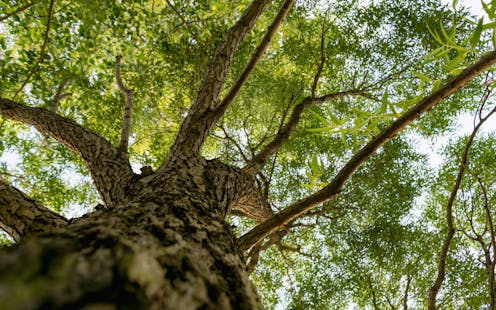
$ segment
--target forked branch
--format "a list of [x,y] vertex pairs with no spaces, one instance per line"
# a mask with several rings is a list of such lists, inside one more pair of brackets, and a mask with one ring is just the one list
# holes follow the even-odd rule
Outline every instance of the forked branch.
[[430,95],[424,98],[376,136],[363,147],[350,159],[329,184],[319,191],[306,198],[302,199],[278,213],[268,220],[258,225],[239,239],[240,246],[243,250],[247,250],[260,240],[266,237],[275,231],[282,225],[286,224],[319,205],[331,200],[341,192],[343,186],[351,177],[375,152],[399,133],[407,126],[430,110],[444,99],[463,87],[482,72],[488,69],[496,63],[496,51],[491,51],[481,58],[475,63],[465,69],[458,75],[450,80],[437,90]]
[[124,196],[126,184],[132,179],[133,173],[127,156],[114,147],[107,140],[91,130],[85,128],[71,120],[60,116],[46,109],[30,107],[17,103],[9,99],[0,98],[0,114],[6,118],[22,122],[33,126],[42,133],[51,136],[71,149],[81,156],[88,166],[91,173],[97,189],[100,193],[105,203],[109,206],[116,202]]
[[182,124],[178,134],[169,154],[169,161],[161,167],[165,167],[170,162],[181,156],[197,156],[211,130],[215,124],[223,114],[223,111],[219,111],[219,96],[226,82],[227,74],[232,62],[234,55],[250,30],[253,28],[256,22],[271,1],[269,0],[254,0],[238,20],[233,27],[231,27],[225,37],[216,50],[209,65],[198,92],[186,117]]
[[71,96],[73,94],[71,93],[64,93],[65,88],[67,87],[71,79],[67,77],[62,82],[57,89],[56,93],[53,98],[49,110],[54,113],[57,113],[60,102],[62,100]]
[[20,241],[23,237],[27,236],[33,233],[48,232],[68,224],[68,220],[43,206],[26,195],[17,189],[0,180],[0,228],[9,234],[16,242]]
[[[480,128],[489,117],[496,112],[496,108],[494,108],[488,115],[480,119],[478,123],[473,130],[465,146],[463,154],[459,165],[458,172],[454,187],[452,189],[445,210],[445,218],[447,227],[447,231],[440,251],[438,265],[437,275],[435,280],[429,291],[428,306],[429,310],[436,310],[436,299],[446,274],[446,262],[451,242],[455,234],[455,229],[453,221],[453,206],[465,172],[468,160],[469,151]],[[485,99],[489,98],[489,92]],[[484,105],[485,101],[481,104]]]
[[268,159],[273,155],[280,150],[280,149],[288,140],[290,135],[296,128],[300,120],[302,114],[307,108],[317,104],[323,103],[330,100],[340,98],[347,96],[361,96],[368,97],[369,95],[364,90],[349,90],[325,95],[317,98],[308,97],[302,100],[302,102],[295,106],[287,123],[279,129],[273,140],[267,145],[266,145],[262,151],[252,158],[250,162],[243,170],[250,173],[255,174],[261,170]]
[[123,93],[126,98],[126,103],[122,123],[122,127],[119,148],[122,152],[127,153],[128,149],[129,140],[131,125],[133,109],[134,94],[134,90],[126,88],[123,83],[121,75],[120,67],[122,56],[117,56],[116,59],[115,69],[116,79],[119,90]]

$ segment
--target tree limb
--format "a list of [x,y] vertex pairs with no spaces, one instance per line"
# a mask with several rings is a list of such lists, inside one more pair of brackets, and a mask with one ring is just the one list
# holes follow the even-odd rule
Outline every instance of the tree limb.
[[349,90],[325,95],[317,98],[308,97],[302,100],[302,102],[295,106],[287,123],[281,127],[275,137],[262,151],[252,158],[249,164],[242,169],[245,171],[254,174],[261,171],[266,161],[282,147],[288,140],[291,133],[296,129],[302,114],[308,107],[328,101],[332,99],[341,98],[347,96],[369,96],[364,90]]
[[272,23],[268,28],[262,40],[252,55],[250,60],[226,96],[222,101],[221,105],[224,109],[231,104],[240,92],[242,88],[249,78],[262,57],[267,49],[271,41],[289,12],[291,8],[294,3],[294,0],[286,0],[281,7]]
[[[496,112],[496,107],[485,117],[480,119],[479,123],[474,128],[466,144],[459,166],[458,174],[453,188],[450,194],[446,208],[445,218],[448,230],[445,236],[439,256],[438,267],[438,272],[435,280],[429,291],[428,306],[429,310],[436,310],[436,300],[437,296],[445,277],[446,261],[450,245],[455,233],[455,229],[454,227],[452,209],[466,169],[468,159],[469,151],[480,128],[491,115]],[[487,95],[485,99],[489,98]]]
[[39,1],[33,1],[15,10],[0,17],[0,22],[1,22],[11,17],[28,9],[32,6],[36,4]]
[[23,89],[29,81],[34,74],[41,63],[44,57],[46,48],[48,44],[49,34],[51,25],[51,21],[53,14],[54,0],[51,0],[49,6],[48,12],[47,23],[44,35],[44,40],[38,57],[35,63],[27,77],[19,89],[18,89],[13,98],[15,99],[17,96]]
[[68,85],[71,79],[67,76],[62,82],[57,89],[56,93],[53,98],[49,110],[54,113],[57,113],[60,101],[72,95],[72,93],[63,93],[64,90]]
[[218,119],[223,115],[224,111],[220,110],[219,97],[221,91],[226,82],[227,74],[232,62],[235,53],[250,30],[254,27],[255,23],[271,1],[269,0],[254,0],[238,20],[233,27],[230,28],[227,34],[216,50],[209,65],[199,90],[185,119],[182,124],[173,146],[171,148],[168,161],[160,168],[158,172],[162,171],[169,163],[173,164],[177,157],[186,156],[197,156],[208,135]]
[[122,127],[119,148],[122,152],[127,153],[128,149],[129,139],[130,134],[133,109],[134,94],[134,90],[126,88],[123,84],[121,75],[120,66],[122,56],[117,56],[116,58],[115,71],[117,84],[120,91],[124,94],[126,98],[126,103],[122,123]]
[[481,58],[476,62],[463,70],[460,74],[450,80],[437,90],[430,95],[424,98],[376,136],[363,147],[350,159],[329,184],[319,191],[297,202],[278,213],[268,220],[258,225],[239,239],[239,243],[242,250],[246,250],[261,239],[266,237],[275,231],[282,225],[286,224],[317,206],[331,200],[341,192],[343,186],[350,178],[369,158],[373,154],[381,147],[392,139],[407,126],[427,112],[444,99],[463,87],[482,72],[488,69],[496,63],[496,51],[491,51]]
[[100,193],[105,204],[109,206],[117,202],[125,196],[125,188],[133,176],[133,173],[127,156],[111,145],[107,140],[91,130],[85,128],[73,121],[53,113],[46,109],[41,108],[29,107],[15,102],[9,99],[0,98],[0,114],[6,118],[22,122],[33,126],[42,133],[51,136],[71,149],[81,156],[88,165],[97,189]]
[[33,233],[44,232],[48,232],[59,227],[65,226],[68,222],[64,217],[50,210],[27,196],[19,190],[0,180],[0,227],[18,242],[24,237]]

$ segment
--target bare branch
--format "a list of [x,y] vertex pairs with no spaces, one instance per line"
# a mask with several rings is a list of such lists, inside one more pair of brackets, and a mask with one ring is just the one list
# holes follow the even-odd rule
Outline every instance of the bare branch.
[[104,202],[108,207],[117,202],[125,196],[125,188],[133,176],[133,173],[126,155],[111,145],[107,140],[91,130],[85,128],[73,121],[53,113],[46,109],[40,108],[29,107],[4,98],[0,98],[0,114],[6,118],[22,122],[33,126],[42,133],[51,136],[71,149],[81,156],[88,165],[97,189],[100,193]]
[[0,22],[1,22],[11,17],[24,11],[28,9],[37,3],[39,1],[32,1],[32,2],[25,4],[27,5],[22,6],[15,10],[0,17]]
[[54,0],[51,0],[49,6],[48,12],[47,23],[44,35],[44,40],[38,57],[35,63],[27,77],[19,89],[18,89],[13,98],[15,99],[17,96],[23,89],[29,81],[36,71],[41,63],[44,57],[46,48],[48,44],[49,35],[51,24],[52,15],[53,15]]
[[179,155],[184,156],[197,156],[212,128],[224,112],[220,107],[219,100],[219,95],[226,81],[228,71],[230,67],[235,53],[250,30],[254,27],[255,23],[271,1],[269,0],[254,0],[230,30],[217,48],[209,65],[199,90],[193,102],[189,112],[182,124],[178,134],[169,154],[169,160],[158,170],[159,174],[168,164],[173,164]]
[[341,192],[343,186],[350,178],[369,158],[373,154],[381,147],[392,139],[408,125],[430,110],[441,101],[463,87],[481,73],[489,68],[496,63],[496,51],[491,51],[481,58],[475,63],[465,69],[459,74],[430,95],[426,97],[406,112],[399,118],[386,128],[370,141],[352,157],[329,184],[319,191],[299,201],[273,216],[273,217],[257,226],[240,238],[240,245],[243,250],[248,249],[259,240],[266,237],[276,230],[282,225],[286,224],[317,206],[331,200]]
[[126,88],[123,84],[121,75],[120,66],[122,56],[117,56],[116,58],[115,71],[117,84],[120,91],[125,95],[126,99],[126,103],[122,122],[122,126],[120,142],[119,148],[122,152],[127,153],[128,149],[129,139],[131,127],[131,123],[133,110],[134,90]]
[[290,135],[296,128],[299,122],[301,116],[305,109],[311,106],[325,102],[330,100],[347,96],[369,96],[364,90],[349,90],[325,95],[321,97],[314,98],[308,97],[302,100],[302,102],[295,106],[287,123],[281,127],[275,137],[260,153],[253,157],[249,164],[242,169],[245,171],[254,174],[262,169],[266,161],[281,148],[288,139]]
[[34,233],[45,232],[51,231],[68,223],[67,219],[43,206],[27,196],[19,190],[0,180],[0,228],[7,232],[17,243],[24,237]]

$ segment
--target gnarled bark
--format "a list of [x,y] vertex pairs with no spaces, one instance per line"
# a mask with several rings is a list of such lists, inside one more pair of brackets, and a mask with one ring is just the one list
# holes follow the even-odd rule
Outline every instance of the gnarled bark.
[[217,48],[210,63],[200,88],[185,119],[182,124],[178,134],[169,154],[170,154],[168,161],[158,170],[160,171],[168,165],[172,164],[178,156],[182,157],[191,155],[197,156],[216,121],[222,116],[223,112],[218,110],[220,105],[219,100],[219,95],[226,81],[228,71],[231,65],[235,53],[248,33],[254,26],[256,22],[271,1],[269,0],[255,0],[250,5],[236,23],[228,32],[223,40]]
[[248,278],[243,258],[229,224],[224,219],[227,210],[242,201],[250,193],[250,182],[245,182],[244,173],[238,169],[228,167],[218,162],[199,159],[195,161],[182,162],[180,166],[164,171],[163,178],[145,178],[135,181],[135,188],[141,189],[134,197],[112,208],[96,211],[72,222],[63,228],[50,233],[37,234],[15,246],[4,251],[0,256],[0,309],[72,308],[97,307],[140,309],[256,309],[261,307],[257,295]]
[[71,149],[80,155],[87,164],[93,178],[96,187],[106,205],[110,206],[124,199],[128,185],[134,175],[131,168],[127,155],[111,145],[108,141],[94,132],[83,127],[71,120],[60,116],[46,109],[40,108],[29,107],[4,98],[0,98],[0,113],[6,118],[22,122],[33,126],[41,132],[51,136]]
[[19,190],[0,180],[0,228],[9,234],[14,240],[18,242],[24,237],[34,233],[45,232],[49,232],[55,229],[65,226],[68,222],[64,217],[55,213],[27,196]]

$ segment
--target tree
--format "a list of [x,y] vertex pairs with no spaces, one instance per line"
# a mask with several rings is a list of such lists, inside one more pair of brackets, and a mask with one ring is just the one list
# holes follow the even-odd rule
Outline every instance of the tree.
[[[441,239],[420,224],[400,221],[413,207],[424,178],[411,167],[421,159],[404,135],[394,139],[423,115],[429,113],[414,129],[426,137],[446,130],[458,111],[475,111],[473,99],[485,92],[478,83],[496,61],[489,32],[496,27],[493,22],[474,21],[464,12],[423,1],[329,3],[325,1],[174,1],[77,1],[1,2],[2,14],[0,107],[2,137],[1,150],[21,157],[19,169],[3,164],[0,188],[0,226],[16,243],[3,249],[0,259],[0,304],[2,309],[66,308],[255,309],[263,305],[248,276],[259,262],[262,266],[253,275],[265,303],[274,304],[274,289],[281,287],[282,276],[272,277],[271,268],[282,268],[283,261],[320,279],[321,290],[300,273],[296,285],[289,285],[295,297],[287,303],[291,307],[330,307],[326,300],[342,295],[338,308],[350,303],[378,308],[426,304],[429,286],[435,302],[444,278],[432,283],[434,273],[443,274],[446,257],[424,247]],[[489,293],[494,308],[494,237],[491,219],[485,232],[464,230],[486,254]],[[485,199],[486,218],[490,219],[491,180],[472,170]],[[69,204],[98,205],[82,216],[70,219],[61,215]],[[309,255],[319,263],[311,264],[287,255]],[[452,237],[449,221],[446,242],[440,249],[449,249]],[[488,16],[493,19],[496,5],[485,5]],[[489,72],[483,86],[492,90],[493,81]],[[485,103],[478,109],[481,121],[487,108]],[[438,223],[427,214],[422,220]],[[280,280],[271,290],[262,288]],[[457,288],[450,279],[445,287]]]

